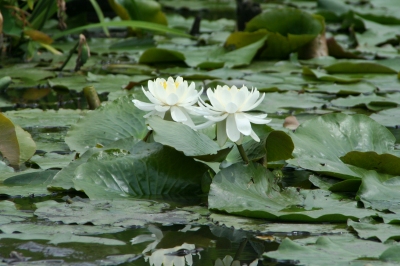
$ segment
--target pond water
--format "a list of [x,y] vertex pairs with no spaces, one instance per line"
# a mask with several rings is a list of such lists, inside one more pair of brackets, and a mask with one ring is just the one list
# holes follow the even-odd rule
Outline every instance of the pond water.
[[[35,233],[46,233],[46,230],[36,228],[54,226],[58,227],[59,234],[66,234],[78,229],[81,225],[56,223],[33,217],[22,222],[18,222],[8,226],[0,225],[0,229],[5,233],[17,234],[17,236],[8,238],[4,236],[0,238],[1,255],[2,265],[52,265],[163,265],[188,265],[223,265],[216,261],[227,256],[239,261],[241,265],[297,265],[299,261],[279,260],[262,257],[263,252],[273,251],[277,249],[282,239],[289,238],[294,240],[309,239],[321,236],[349,237],[344,224],[327,224],[323,226],[302,224],[282,224],[270,223],[266,220],[246,219],[242,221],[246,230],[240,229],[240,223],[233,226],[228,226],[210,219],[206,222],[200,221],[188,224],[182,224],[164,225],[160,223],[156,223],[143,226],[133,226],[129,228],[114,228],[116,232],[90,234],[90,227],[97,227],[87,222],[84,226],[88,232],[77,233],[81,236],[95,237],[101,239],[102,244],[96,243],[96,239],[89,243],[62,243],[52,244],[49,240],[57,238],[56,233],[48,240],[35,239]],[[21,212],[30,213],[36,209],[35,204],[48,200],[56,200],[67,205],[64,194],[51,196],[30,198],[14,198],[8,199],[16,204]],[[186,198],[184,203],[169,199],[161,201],[168,202],[171,206],[184,208],[189,202],[200,202],[205,200],[200,198]],[[19,233],[18,229],[20,225],[31,226],[30,231],[26,228]],[[205,203],[186,206],[189,210]],[[118,241],[118,246],[108,242],[104,239]],[[19,257],[10,258],[8,254],[14,254],[18,251]],[[18,239],[18,234],[26,235],[26,239]],[[239,217],[232,217],[232,221],[244,219]],[[257,228],[269,228],[260,232]],[[132,214],[132,218],[136,218],[136,214]],[[110,226],[102,229],[109,230]]]

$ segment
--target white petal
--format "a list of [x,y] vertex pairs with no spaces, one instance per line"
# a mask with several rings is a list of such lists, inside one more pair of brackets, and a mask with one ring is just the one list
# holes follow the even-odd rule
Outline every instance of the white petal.
[[210,120],[202,124],[196,125],[193,127],[191,128],[196,129],[203,129],[208,127],[214,124],[215,124],[215,122]]
[[245,114],[242,113],[238,113],[233,116],[235,116],[235,120],[238,130],[244,135],[248,136],[250,135],[252,130],[250,122],[245,115]]
[[233,142],[234,142],[238,141],[240,137],[240,133],[238,129],[236,124],[234,115],[231,114],[227,117],[226,122],[226,132],[229,139]]
[[272,121],[272,119],[267,119],[263,118],[264,115],[260,116],[262,117],[256,116],[255,116],[248,114],[244,113],[244,114],[248,120],[252,123],[257,124],[266,124]]
[[259,96],[259,93],[257,89],[253,89],[248,95],[242,105],[241,111],[247,111],[251,109],[250,107],[254,105],[254,103],[258,100]]
[[263,93],[259,100],[249,107],[242,111],[246,111],[251,110],[257,107],[263,100],[265,96],[265,93]]
[[151,93],[147,91],[142,88],[143,91],[146,96],[152,103],[157,104],[162,104],[162,102],[153,96]]
[[226,106],[226,112],[231,113],[231,114],[236,113],[237,109],[238,111],[238,106],[234,103],[233,102],[229,102]]
[[217,123],[217,142],[221,148],[224,144],[225,144],[228,138],[226,131],[226,120],[220,121],[222,122]]
[[238,106],[242,106],[244,102],[244,99],[248,98],[247,97],[248,92],[246,92],[243,88],[239,90],[235,95],[233,99],[233,102]]
[[169,94],[166,99],[166,103],[169,105],[171,105],[171,106],[176,104],[177,103],[179,99],[177,95],[173,93],[171,94]]
[[223,114],[222,114],[219,116],[205,116],[206,119],[216,122],[219,122],[227,118],[229,114],[225,113]]
[[252,129],[250,136],[255,140],[255,141],[260,142],[260,139]]
[[183,122],[187,120],[187,118],[183,111],[182,112],[181,108],[174,106],[172,106],[171,109],[171,116],[174,121],[179,122]]
[[136,100],[132,100],[132,101],[137,108],[144,111],[151,111],[155,109],[155,105],[152,103],[140,102],[142,101]]
[[165,112],[169,110],[170,108],[170,106],[156,105],[155,106],[155,110],[159,112]]
[[158,100],[163,102],[165,103],[167,95],[166,91],[163,86],[161,82],[157,82],[159,83],[155,83],[154,90],[155,95],[154,95]]

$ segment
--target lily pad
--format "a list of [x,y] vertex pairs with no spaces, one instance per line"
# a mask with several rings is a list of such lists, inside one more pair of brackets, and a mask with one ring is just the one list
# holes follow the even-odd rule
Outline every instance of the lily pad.
[[255,110],[262,111],[268,113],[273,113],[283,109],[309,109],[321,107],[327,102],[320,98],[318,98],[312,95],[299,94],[296,92],[288,92],[284,93],[268,93],[261,104]]
[[359,190],[357,194],[357,199],[363,202],[366,207],[368,207],[379,210],[389,210],[393,211],[398,212],[400,211],[400,197],[397,191],[399,190],[400,186],[400,177],[395,177],[388,179],[376,174],[377,173],[373,171],[369,171],[363,178],[362,183]]
[[290,8],[284,7],[284,8],[268,10],[256,16],[246,24],[246,31],[253,32],[262,29],[266,30],[268,34],[267,46],[262,52],[261,57],[272,58],[286,58],[291,52],[295,52],[299,48],[312,40],[324,31],[325,26],[323,20],[323,18],[317,15],[311,15],[299,9]]
[[382,65],[378,63],[370,62],[355,62],[347,61],[349,62],[343,61],[325,67],[325,70],[329,73],[351,73],[355,74],[364,73],[378,73],[395,74],[398,72],[397,71],[389,67]]
[[393,108],[389,109],[383,110],[377,113],[371,114],[370,117],[379,123],[387,127],[400,127],[400,108]]
[[174,122],[166,121],[158,117],[152,117],[147,120],[149,125],[153,130],[154,140],[164,145],[167,145],[172,147],[179,151],[181,151],[187,156],[195,156],[217,154],[218,150],[220,149],[217,143],[212,140],[207,136],[199,132],[195,131],[188,126],[178,123]]
[[389,239],[400,240],[400,225],[381,224],[377,223],[373,224],[364,222],[356,222],[348,219],[347,225],[355,230],[360,238],[367,239],[373,239],[377,238],[383,243]]
[[126,243],[122,241],[113,239],[103,238],[98,237],[80,236],[75,235],[70,233],[60,234],[54,234],[28,233],[8,234],[0,234],[0,239],[7,239],[30,240],[48,240],[48,243],[57,245],[57,244],[74,242],[85,243],[97,244],[110,245],[125,245]]
[[0,202],[0,225],[3,224],[7,224],[11,222],[18,222],[23,221],[34,216],[33,215],[32,213],[24,212],[20,210],[18,210],[13,202],[5,200],[1,201]]
[[303,67],[303,72],[301,73],[305,76],[310,76],[318,80],[323,81],[329,81],[339,83],[349,84],[350,83],[356,83],[361,81],[363,79],[359,78],[355,78],[350,76],[341,75],[331,75],[321,70],[319,70],[311,69],[307,67]]
[[345,155],[340,158],[344,163],[352,165],[363,168],[369,170],[374,170],[380,173],[384,173],[392,175],[400,175],[400,157],[396,156],[392,154],[384,153],[386,154],[378,154],[375,152],[369,152],[351,151]]
[[98,145],[96,144],[106,145],[117,140],[133,136],[138,139],[140,139],[144,137],[147,131],[143,116],[145,113],[134,106],[131,96],[124,96],[97,109],[91,112],[88,112],[86,116],[73,125],[65,138],[65,141],[71,149],[81,153],[89,148]]
[[139,200],[92,200],[87,202],[77,201],[71,204],[59,203],[56,205],[45,207],[39,207],[34,214],[40,218],[56,222],[61,222],[65,224],[76,224],[80,225],[90,223],[94,225],[108,225],[116,227],[122,227],[143,226],[149,223],[176,224],[186,224],[199,218],[199,215],[184,211],[165,211],[169,206],[164,203],[155,203],[151,201]]
[[392,94],[388,94],[385,96],[379,96],[375,94],[368,95],[350,96],[333,100],[331,102],[333,105],[341,107],[348,107],[365,106],[369,109],[375,111],[391,108],[397,107],[400,103],[400,93],[394,93]]
[[379,154],[391,152],[394,147],[395,139],[391,132],[385,127],[364,115],[327,114],[307,121],[298,127],[295,133],[289,133],[294,143],[295,148],[293,152],[294,159],[288,160],[289,163],[300,167],[328,175],[344,179],[362,178],[367,170],[362,168],[346,164],[341,161],[340,157],[353,150],[362,151],[374,151]]
[[345,84],[327,83],[320,83],[309,85],[309,87],[305,89],[310,92],[314,92],[333,93],[342,95],[357,94],[363,94],[372,93],[376,90],[375,86],[372,85],[368,83],[358,82],[360,83]]
[[220,226],[225,226],[228,228],[233,228],[236,230],[240,230],[272,235],[300,235],[321,234],[325,233],[334,234],[340,234],[347,233],[347,229],[341,227],[337,225],[331,224],[325,224],[285,223],[271,223],[267,220],[244,217],[240,217],[215,213],[212,213],[209,218],[212,222],[216,223]]
[[351,237],[336,239],[332,237],[321,236],[315,241],[317,242],[307,245],[303,245],[287,238],[283,240],[277,251],[273,251],[265,253],[263,255],[273,259],[284,260],[289,260],[296,261],[304,265],[316,266],[331,265],[333,261],[337,264],[348,264],[355,260],[361,260],[367,262],[367,260],[374,258],[376,259],[387,249],[391,247],[389,246],[371,241],[367,242]]
[[92,199],[104,199],[113,198],[119,195],[123,197],[131,196],[152,195],[163,195],[167,194],[172,195],[192,195],[201,193],[201,178],[208,168],[203,164],[195,161],[179,152],[158,143],[147,143],[139,142],[135,147],[135,152],[125,156],[113,156],[113,150],[105,151],[95,154],[85,163],[79,166],[76,171],[76,176],[73,181],[75,185],[84,190],[87,195]]
[[[214,178],[209,193],[209,209],[214,210],[223,211],[229,213],[243,216],[275,220],[297,222],[314,222],[319,221],[342,222],[347,220],[347,218],[361,218],[367,216],[375,215],[374,211],[369,210],[357,207],[357,203],[353,200],[347,199],[337,194],[332,194],[326,191],[320,190],[298,190],[290,187],[281,191],[275,180],[274,175],[259,164],[250,163],[246,165],[239,163],[221,170]],[[335,206],[334,210],[331,206]]]
[[9,111],[5,113],[9,119],[15,123],[23,128],[36,127],[68,127],[77,122],[81,115],[84,115],[85,111],[81,110],[60,109],[56,111],[56,110],[27,109],[26,109],[22,110],[14,111]]

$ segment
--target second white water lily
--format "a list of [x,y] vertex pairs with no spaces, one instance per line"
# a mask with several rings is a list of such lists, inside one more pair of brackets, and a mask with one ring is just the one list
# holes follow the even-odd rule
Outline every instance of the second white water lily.
[[266,119],[267,114],[256,115],[247,113],[256,107],[263,101],[265,94],[260,95],[257,89],[250,90],[245,86],[239,89],[235,86],[230,87],[218,85],[214,92],[210,87],[207,91],[207,95],[211,103],[209,104],[200,99],[199,104],[201,112],[209,121],[201,125],[197,126],[197,128],[204,128],[214,123],[217,123],[217,141],[220,146],[224,145],[228,138],[233,142],[240,145],[242,142],[243,136],[250,136],[256,141],[260,141],[259,137],[256,134],[251,127],[251,123],[258,124],[268,124],[272,119]]
[[143,117],[145,118],[154,115],[164,118],[168,114],[174,121],[183,123],[189,126],[195,126],[189,115],[192,111],[193,106],[198,100],[199,96],[203,91],[198,92],[193,81],[190,85],[182,77],[178,77],[174,80],[171,76],[167,80],[160,78],[148,81],[148,91],[142,88],[144,93],[151,103],[143,102],[135,99],[133,102],[136,107],[144,111],[151,111]]

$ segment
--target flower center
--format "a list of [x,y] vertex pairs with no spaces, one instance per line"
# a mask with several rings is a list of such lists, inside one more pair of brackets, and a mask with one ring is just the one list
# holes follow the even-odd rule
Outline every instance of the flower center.
[[[162,82],[162,85],[164,89],[167,89],[167,81],[163,81],[165,82]],[[175,86],[175,90],[176,89],[178,88],[180,83],[178,82],[174,82]]]

